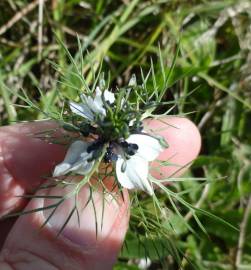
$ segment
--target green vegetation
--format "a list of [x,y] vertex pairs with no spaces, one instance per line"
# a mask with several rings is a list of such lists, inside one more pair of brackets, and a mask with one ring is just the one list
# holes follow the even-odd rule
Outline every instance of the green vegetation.
[[[139,79],[150,70],[154,71],[153,79],[149,79],[152,85],[157,85],[166,92],[161,92],[162,101],[173,101],[176,105],[169,114],[187,114],[199,127],[203,140],[203,147],[200,155],[189,172],[179,181],[175,179],[169,188],[161,187],[166,192],[158,194],[158,201],[138,193],[131,196],[133,206],[130,227],[116,270],[139,269],[138,264],[139,260],[146,257],[150,258],[152,264],[149,269],[251,269],[251,144],[251,29],[251,2],[243,0],[195,0],[191,1],[173,0],[106,0],[58,0],[44,1],[4,0],[0,2],[1,15],[0,20],[0,113],[1,125],[13,124],[18,121],[40,119],[45,117],[40,111],[31,110],[20,97],[23,88],[42,111],[48,112],[60,105],[61,95],[75,100],[81,82],[73,73],[73,63],[64,47],[56,37],[66,46],[73,57],[83,68],[87,84],[92,82],[93,74],[101,70],[109,72],[111,87],[126,85],[134,72]],[[169,104],[158,107],[156,112],[161,114],[170,108]],[[166,207],[164,212],[159,212],[159,207]],[[235,230],[228,223],[241,230]],[[82,53],[78,50],[80,42]],[[61,73],[68,77],[62,79]],[[155,212],[160,218],[156,219]]]

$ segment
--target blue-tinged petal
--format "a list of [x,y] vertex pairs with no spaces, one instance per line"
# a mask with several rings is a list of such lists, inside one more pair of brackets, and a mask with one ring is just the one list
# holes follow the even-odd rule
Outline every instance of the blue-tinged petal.
[[106,112],[104,108],[103,107],[103,103],[101,98],[101,94],[100,96],[96,94],[95,98],[94,99],[91,97],[83,94],[82,93],[81,98],[86,106],[91,112],[93,114],[93,118],[94,118],[94,114],[101,114],[105,116]]
[[87,104],[81,103],[79,104],[71,101],[69,104],[70,106],[71,111],[74,113],[79,115],[90,120],[91,121],[95,120],[94,119],[94,116],[92,112],[88,106]]
[[[102,98],[102,92],[98,86],[95,91],[95,95],[94,100],[92,97],[84,95],[83,93],[81,96],[81,98],[91,113],[100,114],[104,116],[106,115],[106,112]],[[114,103],[115,99],[115,97],[113,93],[107,90],[105,90],[104,93],[104,99],[110,103]]]
[[54,177],[56,177],[67,174],[71,171],[77,172],[80,168],[83,172],[83,168],[88,165],[88,161],[87,160],[91,155],[91,153],[87,153],[87,149],[90,144],[89,143],[78,140],[78,141],[73,142],[70,146],[63,161],[55,167],[53,174]]
[[77,174],[84,175],[90,172],[93,167],[94,163],[94,161],[92,161],[90,162],[86,161],[82,163],[81,166],[80,166],[76,169],[73,171]]
[[64,175],[69,172],[69,170],[71,167],[71,165],[67,163],[61,163],[59,164],[54,168],[53,177],[58,177]]
[[97,87],[95,92],[96,94],[94,99],[94,103],[92,109],[95,113],[104,115],[105,117],[106,113],[106,110],[105,110],[102,98],[102,92],[99,87]]

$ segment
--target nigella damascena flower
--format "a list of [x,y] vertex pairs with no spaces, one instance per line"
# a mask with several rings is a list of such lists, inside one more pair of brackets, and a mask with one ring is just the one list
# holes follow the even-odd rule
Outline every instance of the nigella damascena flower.
[[[95,138],[91,143],[83,140],[77,140],[71,144],[63,161],[55,167],[53,175],[55,177],[65,175],[71,172],[76,174],[85,175],[91,171],[97,158],[103,153],[103,162],[108,163],[113,163],[115,166],[117,180],[122,186],[128,189],[140,189],[145,191],[151,195],[153,194],[153,188],[148,179],[149,167],[149,162],[155,160],[164,148],[158,139],[150,135],[143,132],[142,124],[138,117],[135,118],[129,117],[131,110],[130,106],[126,106],[126,99],[120,97],[121,103],[116,103],[115,95],[111,92],[107,90],[101,91],[97,86],[94,98],[86,95],[81,95],[81,103],[70,102],[70,108],[72,112],[83,118],[84,122],[80,124],[80,132],[88,134],[93,133]],[[88,130],[88,132],[84,131],[83,128]],[[120,109],[115,107],[120,105]]]

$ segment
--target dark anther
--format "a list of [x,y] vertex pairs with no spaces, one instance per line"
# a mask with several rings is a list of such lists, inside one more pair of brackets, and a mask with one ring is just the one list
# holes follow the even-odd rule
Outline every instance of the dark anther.
[[135,151],[131,149],[127,149],[126,152],[129,156],[133,156],[135,153]]
[[137,148],[139,148],[137,144],[132,143],[129,145],[132,149],[137,150],[139,149]]
[[118,158],[117,153],[116,155],[113,151],[113,147],[112,146],[108,146],[107,149],[107,150],[104,157],[104,161],[105,163],[109,163],[113,161],[117,161]]
[[87,153],[91,153],[93,151],[97,150],[101,148],[104,142],[99,140],[94,142],[89,146],[88,145],[87,152]]
[[127,143],[129,142],[123,141],[119,144],[124,148],[127,148],[129,144]]
[[126,154],[128,154],[130,156],[134,155],[137,151],[138,149],[138,145],[133,143],[129,143],[125,141],[121,142],[120,144],[124,150]]

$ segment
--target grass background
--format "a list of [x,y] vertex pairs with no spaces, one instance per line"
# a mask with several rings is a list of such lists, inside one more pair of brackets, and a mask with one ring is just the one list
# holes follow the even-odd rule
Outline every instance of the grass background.
[[[23,87],[44,111],[49,106],[57,104],[58,98],[57,94],[58,88],[71,98],[75,98],[75,92],[66,85],[58,84],[61,75],[50,65],[49,59],[67,70],[69,66],[69,61],[65,52],[56,40],[56,35],[65,43],[74,57],[78,51],[77,34],[87,52],[84,58],[84,72],[88,79],[92,71],[99,68],[100,60],[104,57],[103,70],[109,70],[112,86],[126,84],[133,72],[140,78],[140,66],[146,73],[151,66],[151,57],[156,71],[157,83],[161,84],[161,68],[158,55],[160,47],[166,74],[168,74],[174,57],[180,44],[175,66],[171,75],[165,97],[166,101],[175,100],[177,104],[171,114],[189,113],[189,117],[199,126],[203,140],[203,147],[200,156],[186,177],[208,178],[208,181],[185,181],[174,184],[174,189],[178,192],[183,192],[181,197],[195,206],[221,217],[240,229],[239,233],[216,220],[206,216],[199,215],[208,235],[198,228],[198,224],[184,206],[177,201],[177,206],[186,221],[199,235],[194,235],[175,212],[170,209],[168,213],[170,236],[177,247],[181,252],[179,262],[171,256],[172,252],[157,239],[154,245],[140,230],[132,226],[128,233],[126,243],[115,270],[139,269],[139,261],[146,256],[150,258],[152,262],[148,269],[251,269],[251,222],[250,218],[251,200],[251,63],[251,2],[243,0],[220,0],[216,1],[196,0],[187,1],[177,0],[92,0],[87,1],[73,0],[30,1],[18,0],[1,0],[0,5],[0,117],[1,125],[11,124],[17,121],[39,119],[43,118],[41,114],[11,104],[23,105],[22,100],[6,91],[5,85],[17,93]],[[36,88],[41,88],[44,94],[41,99]]]

